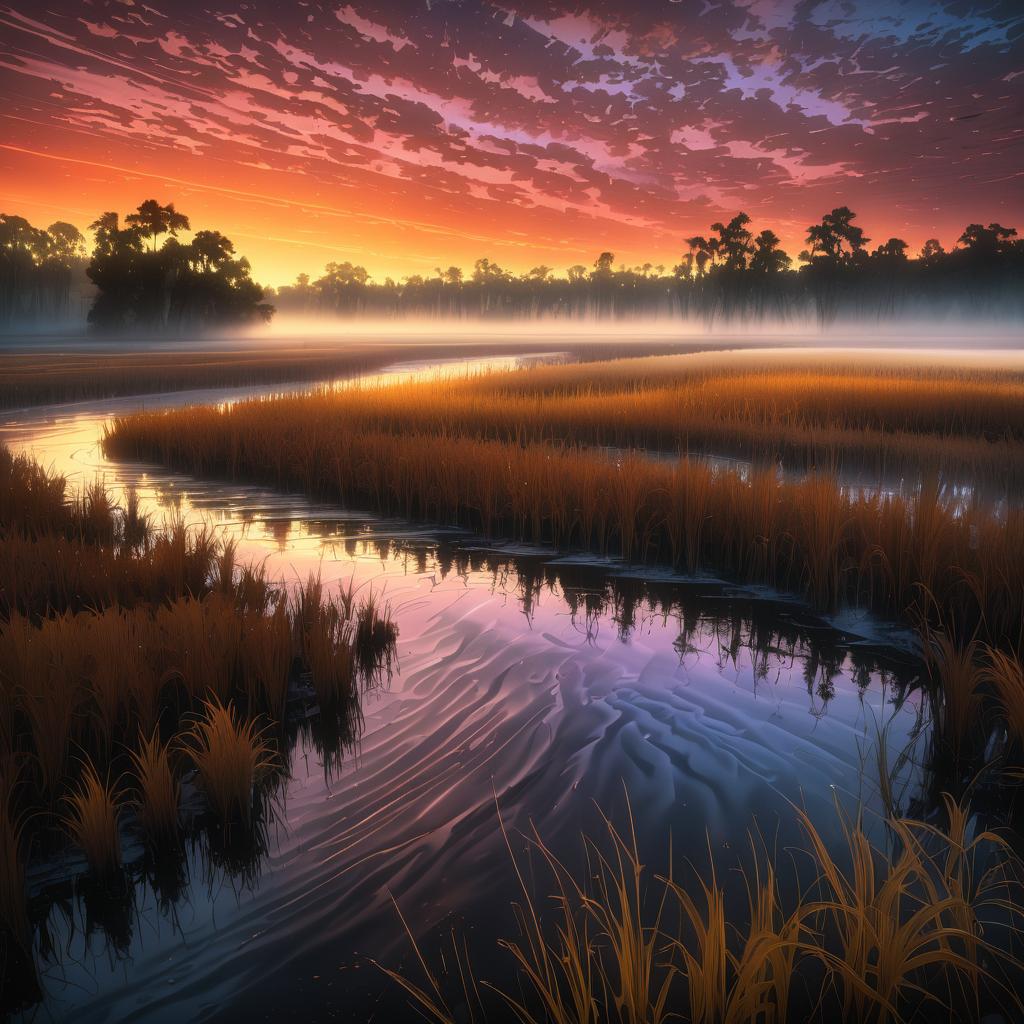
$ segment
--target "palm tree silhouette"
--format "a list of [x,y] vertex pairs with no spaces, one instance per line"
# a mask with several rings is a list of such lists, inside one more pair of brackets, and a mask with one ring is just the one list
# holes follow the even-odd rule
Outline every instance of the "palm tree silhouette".
[[173,203],[163,206],[153,199],[149,199],[140,204],[136,213],[130,214],[125,218],[126,223],[138,229],[143,237],[153,237],[153,251],[156,252],[156,241],[158,236],[165,233],[175,236],[179,230],[188,230],[190,226],[188,217],[175,211]]

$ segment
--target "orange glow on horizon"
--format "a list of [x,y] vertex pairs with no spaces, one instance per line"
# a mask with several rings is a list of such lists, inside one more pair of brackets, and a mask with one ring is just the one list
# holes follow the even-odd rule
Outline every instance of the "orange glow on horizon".
[[[864,20],[813,27],[823,51],[813,68],[797,74],[805,12],[779,27],[758,6],[728,3],[745,32],[679,11],[686,30],[653,22],[643,9],[603,20],[593,13],[510,14],[502,9],[426,8],[404,18],[377,3],[281,12],[273,20],[139,7],[0,12],[0,86],[7,101],[0,110],[0,209],[44,227],[61,218],[84,228],[104,211],[129,212],[147,197],[175,204],[195,226],[225,232],[263,284],[278,286],[305,272],[315,279],[329,261],[360,263],[379,282],[457,265],[467,272],[483,256],[518,274],[543,263],[558,274],[612,250],[617,264],[673,267],[686,250],[684,239],[744,210],[756,231],[771,228],[795,262],[808,226],[838,204],[851,206],[874,246],[895,235],[916,251],[931,236],[950,248],[969,221],[1020,223],[1024,205],[1012,144],[1020,138],[1010,94],[1022,84],[1005,27],[980,15],[963,21],[960,52],[941,50],[953,76],[943,108],[935,107],[938,45],[925,32],[912,56],[899,46],[891,18],[878,21],[879,66],[900,69],[857,79],[835,69],[859,61]],[[924,32],[909,21],[900,32]]]
[[[175,163],[176,173],[118,165],[80,155],[61,155],[0,144],[0,167],[4,177],[3,212],[18,213],[39,226],[66,219],[83,230],[103,211],[115,210],[123,216],[148,197],[171,203],[189,216],[194,229],[213,227],[224,232],[251,262],[256,280],[273,287],[292,283],[300,272],[316,278],[328,261],[349,261],[366,267],[376,281],[432,273],[436,267],[460,266],[468,275],[476,259],[485,256],[518,274],[544,263],[561,275],[573,264],[591,265],[600,251],[614,251],[617,264],[665,266],[669,272],[686,250],[683,237],[708,233],[710,224],[692,224],[674,233],[635,229],[625,224],[592,224],[592,238],[581,232],[561,245],[535,243],[501,234],[496,228],[503,223],[520,236],[522,223],[531,216],[550,217],[548,211],[492,211],[471,231],[455,219],[433,223],[397,214],[392,207],[374,210],[364,203],[349,209],[321,202],[274,197],[273,189],[280,186],[282,197],[295,195],[290,177],[263,171],[248,174],[231,167],[224,184],[218,183],[203,159],[191,158]],[[927,238],[938,237],[948,249],[965,225],[949,217],[912,230],[906,224],[879,231],[861,205],[857,212],[871,239],[896,235],[908,242],[914,254]],[[805,247],[804,226],[783,226],[767,217],[752,224],[754,231],[769,227],[781,236],[783,249],[794,258]],[[74,202],[64,205],[59,197],[74,194]],[[210,175],[205,183],[189,177],[194,176]]]

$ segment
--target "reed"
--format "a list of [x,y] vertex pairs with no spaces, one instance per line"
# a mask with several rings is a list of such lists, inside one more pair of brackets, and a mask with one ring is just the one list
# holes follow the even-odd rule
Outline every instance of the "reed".
[[398,627],[391,617],[389,606],[381,602],[377,596],[370,593],[354,607],[351,599],[341,604],[341,611],[344,617],[351,618],[354,610],[355,627],[351,642],[355,659],[365,679],[371,680],[383,671],[390,671],[391,659],[398,638]]
[[140,733],[135,750],[130,751],[136,783],[136,794],[134,802],[139,820],[149,842],[154,849],[165,849],[178,841],[180,786],[171,767],[168,749],[154,730],[148,738]]
[[[156,771],[161,768],[153,738],[138,746],[139,737],[152,737],[159,721],[165,731],[175,728],[181,716],[200,706],[230,706],[233,699],[243,700],[252,714],[267,712],[273,721],[282,721],[296,658],[294,647],[300,615],[305,615],[301,659],[325,708],[337,708],[354,694],[354,674],[362,658],[375,669],[390,662],[396,631],[386,606],[374,599],[354,605],[350,598],[336,604],[315,586],[292,617],[283,591],[270,609],[249,609],[238,596],[215,591],[200,599],[181,597],[159,606],[111,607],[32,620],[15,612],[0,628],[0,759],[26,752],[38,795],[51,804],[75,778],[72,749],[85,751],[97,765],[110,763],[124,746],[132,757],[144,757],[135,768]],[[359,655],[355,638],[360,628],[364,634],[364,654]]]
[[118,824],[118,799],[109,783],[101,779],[91,761],[85,761],[79,787],[65,798],[67,808],[62,817],[62,824],[70,837],[82,850],[92,873],[99,881],[113,880],[121,866],[121,848]]
[[964,755],[977,749],[979,739],[985,732],[981,719],[982,699],[981,687],[986,677],[979,661],[980,645],[974,640],[959,642],[947,633],[927,630],[924,639],[925,664],[933,684],[932,690],[936,738],[959,762]]
[[172,674],[178,678],[193,701],[204,699],[212,693],[222,700],[228,699],[239,681],[243,623],[232,599],[212,593],[202,600],[180,599],[157,609],[154,622],[162,637],[166,657],[164,675]]
[[4,445],[0,445],[0,532],[7,534],[18,532],[40,534],[56,532],[64,528],[67,516],[65,501],[65,481],[62,476],[49,472],[26,456],[16,456]]
[[292,626],[288,616],[286,601],[282,596],[269,614],[266,610],[243,612],[240,668],[250,706],[265,707],[274,718],[279,720],[283,719],[293,659]]
[[[946,797],[946,827],[907,819],[888,819],[884,830],[897,840],[891,853],[870,841],[859,812],[851,819],[838,808],[841,841],[832,849],[805,813],[796,811],[804,836],[795,865],[801,878],[788,901],[779,885],[775,858],[752,838],[753,866],[739,870],[747,894],[746,911],[730,914],[724,867],[714,855],[707,873],[687,881],[654,875],[640,861],[631,825],[624,835],[606,820],[604,841],[587,839],[586,869],[574,876],[534,832],[531,840],[554,883],[547,899],[541,899],[508,844],[517,886],[519,938],[498,942],[511,955],[517,978],[512,990],[464,980],[472,967],[455,946],[456,981],[471,1018],[488,1019],[479,987],[495,992],[500,1003],[524,1024],[578,1021],[658,1022],[672,1018],[700,1024],[743,1024],[754,1021],[785,1023],[803,1008],[804,1019],[841,1020],[886,1024],[914,1019],[949,1020],[977,1019],[988,1005],[1019,1013],[1022,1005],[1003,969],[1020,969],[1011,952],[1020,936],[1021,863],[1006,840],[983,829],[970,839],[970,811]],[[402,918],[426,986],[390,968],[381,968],[405,990],[416,1009],[430,1021],[455,1021],[445,979],[430,966]],[[554,907],[554,920],[541,908]]]
[[592,449],[480,438],[471,434],[381,431],[346,416],[347,397],[319,397],[234,406],[228,410],[196,409],[140,415],[116,421],[107,442],[112,451],[153,458],[201,474],[240,476],[401,516],[459,525],[493,535],[620,555],[625,558],[714,571],[732,579],[798,591],[823,608],[856,601],[881,614],[916,621],[925,602],[945,621],[955,621],[990,641],[1020,635],[1024,612],[1024,510],[971,508],[966,514],[932,485],[909,497],[852,492],[821,472],[793,482],[780,481],[775,473],[722,471],[691,460],[664,462],[633,456],[615,461]]
[[987,645],[984,654],[984,666],[981,673],[984,680],[989,683],[994,692],[997,709],[1007,730],[1009,742],[1019,755],[1024,744],[1024,665],[1016,658],[1001,650]]
[[141,549],[98,545],[51,534],[33,538],[16,536],[0,539],[0,619],[15,613],[35,618],[57,613],[116,605],[128,608],[191,595],[199,598],[209,590],[211,567],[216,548],[213,539],[202,531],[179,529],[146,543]]
[[[211,451],[209,465],[226,464],[245,447],[240,440],[284,413],[295,436],[307,439],[321,433],[408,434],[485,439],[508,443],[603,447],[736,456],[773,465],[781,458],[796,470],[833,467],[896,475],[923,471],[950,474],[1002,488],[1024,486],[1024,376],[1018,371],[931,368],[913,363],[868,365],[847,355],[829,364],[777,354],[772,362],[751,354],[721,353],[714,357],[685,356],[548,367],[438,381],[331,390],[277,400],[270,411],[264,402],[242,402],[221,413],[220,422],[233,436],[224,440],[232,450],[221,458]],[[203,419],[203,413],[194,410],[171,413],[177,424]]]
[[63,642],[74,630],[74,620],[70,615],[46,621],[39,630],[22,618],[13,619],[3,627],[0,660],[9,689],[14,692],[16,703],[28,724],[31,740],[32,758],[40,793],[46,801],[54,801],[61,787],[72,742],[79,736],[77,713],[83,699],[87,658],[86,651],[79,645]]
[[353,653],[352,624],[346,620],[340,608],[330,600],[319,605],[314,614],[304,612],[307,622],[303,638],[303,650],[318,701],[322,708],[332,708],[352,694],[353,688],[353,676],[354,664]]
[[215,695],[203,703],[201,712],[179,738],[181,748],[197,768],[203,789],[212,811],[223,825],[240,822],[246,825],[251,822],[254,796],[256,784],[276,765],[276,757],[271,746],[255,722],[240,720],[232,704],[224,705]]

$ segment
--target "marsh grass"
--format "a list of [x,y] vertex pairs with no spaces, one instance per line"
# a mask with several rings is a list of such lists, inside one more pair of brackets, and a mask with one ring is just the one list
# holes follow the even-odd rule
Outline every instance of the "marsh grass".
[[[27,914],[23,852],[57,853],[68,840],[83,850],[90,870],[77,887],[89,924],[104,928],[116,949],[126,949],[131,929],[127,877],[121,869],[120,809],[127,800],[146,843],[145,863],[161,893],[180,893],[183,835],[206,833],[208,857],[239,877],[252,875],[268,841],[263,814],[279,759],[271,734],[284,736],[289,686],[309,664],[305,653],[322,655],[314,643],[304,646],[298,617],[293,618],[284,582],[269,579],[265,564],[238,565],[235,545],[174,519],[160,532],[153,531],[132,491],[118,507],[99,483],[69,497],[63,480],[0,447],[0,945],[6,969],[22,971],[23,986],[0,985],[0,1009],[39,997],[34,971],[33,930]],[[387,606],[377,601],[363,608],[351,584],[335,602],[319,584],[306,594],[301,613],[314,623],[344,614],[329,638],[335,689],[344,697],[333,702],[330,725],[319,735],[326,747],[333,729],[338,747],[351,740],[359,713],[352,685],[357,625],[376,660],[391,663],[380,640],[395,637]],[[211,813],[182,823],[182,773],[191,763]]]
[[120,801],[111,784],[100,777],[90,760],[83,765],[79,786],[65,798],[66,809],[62,815],[62,824],[72,840],[83,852],[93,876],[100,881],[113,880],[121,866],[121,847],[118,823]]
[[948,633],[929,630],[924,637],[923,648],[925,664],[933,685],[932,689],[936,738],[958,762],[967,753],[976,751],[980,737],[987,735],[982,716],[982,685],[986,677],[979,660],[980,646],[976,640],[959,641]]
[[586,868],[573,875],[533,831],[527,843],[539,856],[553,885],[542,898],[506,838],[516,883],[518,938],[498,942],[511,956],[517,982],[511,990],[476,980],[467,947],[452,937],[453,954],[440,972],[430,966],[399,909],[399,916],[426,984],[378,964],[408,995],[411,1003],[427,1020],[487,1019],[487,1002],[480,991],[490,992],[523,1024],[613,1021],[648,1024],[674,1019],[700,1024],[745,1024],[750,1021],[839,1020],[886,1024],[913,1019],[948,1020],[976,1019],[987,1006],[1018,1013],[1023,1007],[1010,979],[1023,967],[1010,952],[1021,927],[1021,865],[1006,839],[986,830],[971,835],[971,815],[965,806],[945,797],[946,827],[908,819],[888,819],[882,830],[896,841],[889,852],[871,841],[859,812],[852,819],[837,806],[841,840],[831,848],[805,812],[795,812],[805,840],[793,853],[802,881],[786,895],[779,882],[775,858],[752,836],[750,864],[738,870],[746,904],[731,899],[722,878],[738,876],[715,855],[706,873],[688,878],[656,875],[641,862],[632,823],[623,834],[605,818],[603,836],[584,840]]
[[994,692],[997,711],[1006,728],[1010,745],[1018,755],[1024,752],[1024,666],[1021,661],[1005,652],[988,645],[984,653],[984,659],[981,675]]
[[[873,367],[847,357],[826,363],[776,356],[773,364],[747,354],[721,353],[716,360],[688,356],[542,367],[455,379],[361,387],[283,398],[272,403],[242,402],[221,413],[220,421],[229,431],[230,457],[240,454],[239,440],[284,413],[297,436],[308,439],[322,433],[401,434],[471,438],[519,445],[584,446],[735,456],[773,467],[781,459],[796,470],[843,468],[891,476],[938,472],[1019,488],[1024,482],[1024,378],[1019,372],[926,366],[881,360]],[[179,425],[204,419],[194,408],[169,414]],[[209,449],[209,466],[235,463]]]
[[181,749],[197,768],[203,790],[214,814],[224,826],[239,823],[245,826],[251,823],[256,784],[277,765],[277,754],[255,721],[243,721],[232,704],[224,705],[215,695],[204,702],[202,710],[179,737]]
[[148,737],[140,734],[136,747],[130,753],[135,781],[135,794],[134,803],[138,819],[152,848],[165,850],[177,845],[178,840],[181,787],[172,767],[167,746],[161,742],[155,731]]
[[369,683],[383,673],[391,673],[392,659],[398,636],[398,626],[391,617],[389,607],[376,595],[371,592],[356,605],[350,595],[347,601],[343,599],[340,605],[342,613],[350,620],[354,619],[354,631],[352,649],[363,679]]
[[202,531],[177,528],[135,549],[97,545],[54,535],[31,538],[17,536],[0,539],[0,619],[17,613],[37,619],[50,614],[118,605],[128,608],[186,596],[201,597],[210,590],[210,565],[216,549],[211,537]]
[[666,463],[631,455],[617,462],[591,450],[547,444],[483,439],[468,433],[385,432],[346,421],[342,399],[321,397],[237,406],[225,411],[191,408],[170,413],[141,414],[117,421],[107,442],[112,451],[149,457],[204,475],[242,476],[406,517],[463,526],[489,535],[589,551],[689,570],[713,571],[731,579],[796,591],[826,610],[850,601],[887,616],[914,621],[922,607],[934,605],[943,620],[982,630],[978,639],[1019,638],[1024,610],[1024,511],[1013,506],[1001,513],[974,506],[965,513],[929,485],[910,497],[847,491],[821,472],[787,483],[771,472],[716,470],[690,460]]
[[331,600],[318,605],[316,614],[308,615],[303,637],[303,647],[313,686],[321,707],[330,708],[347,698],[353,691],[354,670],[352,624],[345,618],[343,609]]

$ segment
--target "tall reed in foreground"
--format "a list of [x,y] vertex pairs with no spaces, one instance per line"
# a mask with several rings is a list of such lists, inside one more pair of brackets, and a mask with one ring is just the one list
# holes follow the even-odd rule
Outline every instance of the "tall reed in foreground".
[[178,838],[179,810],[181,787],[171,767],[167,746],[161,743],[155,731],[150,737],[140,735],[136,749],[130,751],[136,782],[135,804],[139,820],[150,844],[155,848],[164,848],[176,844]]
[[90,870],[97,879],[107,881],[114,877],[121,865],[121,848],[118,824],[118,800],[111,785],[100,777],[90,760],[84,766],[79,787],[65,798],[67,808],[62,817],[62,822],[69,835],[85,854]]
[[967,753],[976,749],[978,738],[985,733],[981,716],[982,702],[981,685],[985,677],[978,657],[980,646],[976,641],[958,642],[956,638],[944,632],[926,630],[924,638],[924,658],[933,686],[932,693],[937,740],[957,762]]
[[[487,1019],[490,993],[523,1024],[612,1021],[624,1024],[655,1024],[672,1018],[696,1024],[849,1020],[864,1024],[888,1024],[915,1019],[956,1021],[974,1018],[988,1007],[1024,1010],[1011,981],[1024,967],[1011,953],[1024,928],[1020,901],[1024,879],[1021,863],[1007,841],[986,830],[969,839],[970,813],[948,797],[946,828],[907,819],[889,819],[884,826],[897,841],[892,854],[871,842],[859,814],[850,820],[839,808],[841,842],[832,849],[805,813],[796,812],[805,838],[794,863],[799,880],[788,897],[779,884],[776,860],[752,841],[753,866],[740,874],[748,896],[745,913],[730,916],[725,866],[714,856],[708,872],[690,879],[654,876],[642,863],[631,830],[625,836],[606,821],[605,841],[585,840],[590,851],[583,874],[570,873],[535,833],[529,838],[554,883],[549,900],[541,900],[509,846],[517,886],[519,937],[498,943],[511,954],[517,980],[512,990],[477,981],[467,954],[455,948],[452,989],[428,964],[403,917],[402,921],[426,981],[425,987],[393,969],[381,968],[406,991],[414,1007],[428,1020]],[[543,909],[545,902],[556,910],[554,922]]]
[[251,820],[255,785],[278,763],[274,751],[254,721],[241,721],[231,703],[226,706],[215,695],[204,702],[201,713],[180,737],[182,749],[198,770],[202,787],[213,812],[225,825],[237,820],[247,825]]
[[994,691],[998,712],[1006,726],[1009,743],[1019,755],[1024,749],[1024,665],[1016,658],[989,645],[985,651],[985,663],[981,674],[991,685]]

